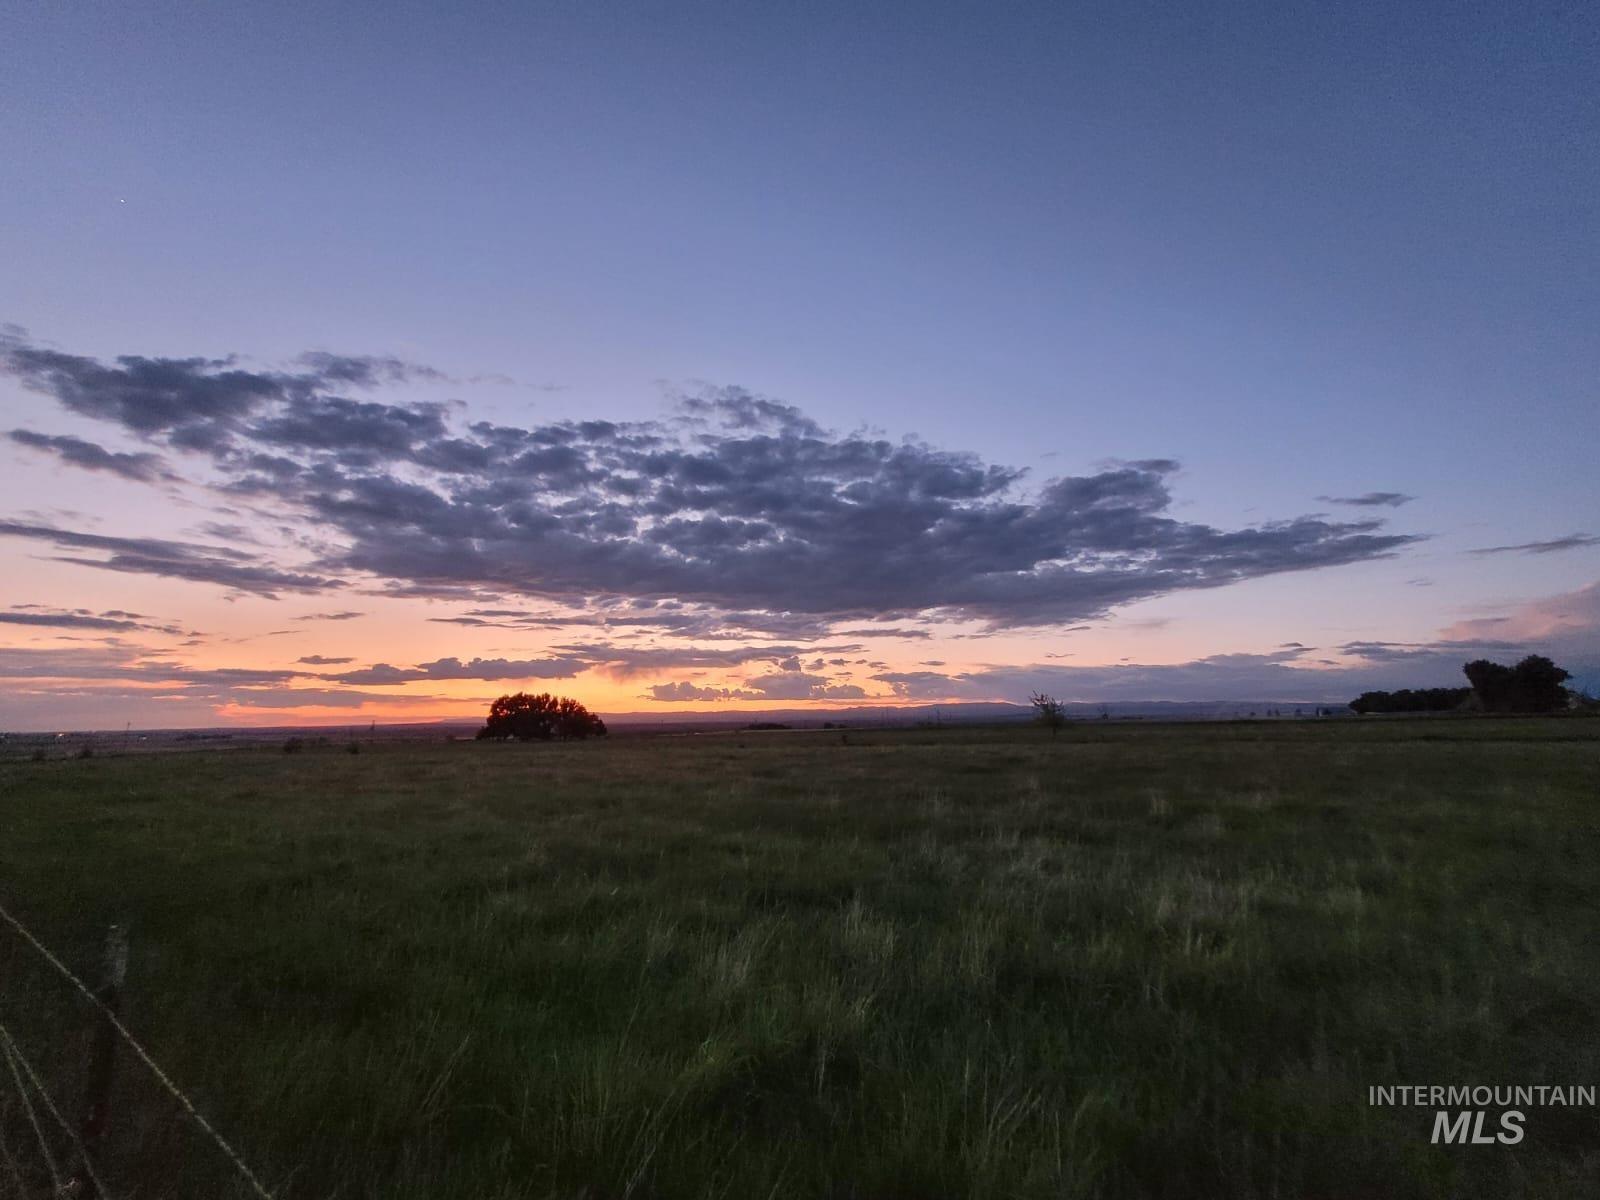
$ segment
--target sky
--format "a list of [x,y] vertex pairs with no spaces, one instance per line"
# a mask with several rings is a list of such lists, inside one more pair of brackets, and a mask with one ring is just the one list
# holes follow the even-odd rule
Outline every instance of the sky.
[[611,714],[994,700],[1342,702],[1371,687],[1454,685],[1467,658],[1547,653],[1600,690],[1600,199],[1600,14],[1590,5],[735,3],[324,3],[0,4],[0,728],[46,729],[357,722],[472,717],[505,690],[557,690]]

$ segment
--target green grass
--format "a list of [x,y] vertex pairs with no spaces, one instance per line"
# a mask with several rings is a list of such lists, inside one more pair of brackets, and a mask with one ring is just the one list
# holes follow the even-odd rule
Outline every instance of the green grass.
[[[1076,726],[1054,740],[1032,728],[628,738],[578,745],[398,744],[327,750],[201,752],[0,765],[0,901],[88,974],[108,922],[132,927],[127,1022],[281,1197],[1199,1197],[1591,1196],[1600,1193],[1596,1109],[1532,1109],[1519,1147],[1431,1146],[1432,1110],[1368,1107],[1369,1084],[1600,1083],[1595,980],[1600,979],[1600,722],[1553,719]],[[101,1173],[139,1197],[236,1195],[227,1166],[130,1057],[120,1060]],[[0,930],[0,1018],[76,1109],[90,1013],[8,931]],[[32,1136],[0,1075],[1,1131],[28,1178]]]

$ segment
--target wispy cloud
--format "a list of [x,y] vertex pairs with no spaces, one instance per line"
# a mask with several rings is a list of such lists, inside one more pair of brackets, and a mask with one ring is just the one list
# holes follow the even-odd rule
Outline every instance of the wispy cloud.
[[282,591],[314,593],[342,587],[344,581],[331,577],[278,569],[262,563],[258,556],[224,548],[147,538],[124,538],[9,521],[0,521],[0,535],[49,542],[58,549],[102,552],[106,557],[92,558],[66,554],[56,556],[57,560],[112,571],[154,575],[220,585],[241,592],[274,599]]
[[473,658],[469,663],[451,656],[410,668],[401,668],[383,663],[342,673],[319,676],[325,680],[350,684],[389,685],[421,680],[476,680],[491,681],[570,678],[588,669],[591,664],[584,659],[559,656],[541,659],[519,660]]
[[1472,555],[1482,556],[1517,553],[1528,554],[1548,554],[1586,547],[1600,544],[1600,536],[1575,533],[1564,537],[1548,540],[1478,548],[1469,551]]
[[1353,496],[1340,497],[1325,495],[1318,496],[1317,500],[1321,502],[1357,507],[1383,507],[1396,508],[1413,501],[1415,497],[1404,493],[1388,491],[1375,491]]
[[69,465],[92,471],[105,472],[140,482],[174,479],[160,455],[148,452],[130,453],[109,451],[95,443],[71,435],[46,435],[18,428],[5,435],[16,444],[53,455]]
[[67,610],[35,605],[17,605],[10,611],[0,611],[0,624],[31,627],[123,632],[128,631],[158,632],[177,636],[183,631],[178,626],[156,622],[140,614],[117,610],[94,611],[86,609]]

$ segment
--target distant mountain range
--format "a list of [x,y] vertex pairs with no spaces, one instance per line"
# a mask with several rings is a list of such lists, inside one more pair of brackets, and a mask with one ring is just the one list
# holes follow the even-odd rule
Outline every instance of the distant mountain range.
[[[852,725],[910,725],[948,723],[957,724],[1032,720],[1032,707],[996,701],[898,706],[868,705],[836,709],[766,709],[758,711],[710,710],[602,713],[608,724],[623,727],[739,727],[757,723],[781,723],[800,728],[816,728],[828,723]],[[1070,719],[1098,719],[1103,715],[1112,719],[1146,718],[1170,720],[1196,720],[1275,715],[1286,716],[1316,716],[1317,706],[1276,701],[1218,701],[1196,702],[1149,701],[1066,704],[1065,708]]]

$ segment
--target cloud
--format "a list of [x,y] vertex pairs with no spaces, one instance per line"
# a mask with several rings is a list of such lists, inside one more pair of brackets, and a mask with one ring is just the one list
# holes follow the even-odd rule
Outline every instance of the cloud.
[[301,370],[289,372],[253,371],[240,368],[233,357],[218,359],[121,356],[111,365],[30,343],[21,332],[0,331],[0,372],[13,376],[26,388],[50,396],[78,415],[112,422],[137,435],[160,439],[176,448],[219,451],[229,445],[248,418],[274,405],[284,409],[276,417],[289,420],[311,414],[291,408],[325,396],[329,389],[351,387],[366,389],[418,377],[436,377],[436,372],[392,358],[364,358],[314,352],[300,357]]
[[912,640],[929,640],[933,636],[928,630],[916,628],[890,627],[862,627],[858,628],[835,629],[831,631],[832,636],[852,638],[866,638],[885,637]]
[[296,660],[298,664],[321,666],[342,665],[355,661],[353,657],[326,656],[318,654],[304,656]]
[[231,492],[300,519],[333,543],[300,576],[310,590],[355,573],[376,576],[403,593],[521,595],[573,608],[599,623],[595,601],[612,597],[632,605],[685,605],[620,617],[665,629],[674,620],[698,636],[723,613],[724,636],[759,627],[821,637],[829,626],[873,620],[978,621],[992,628],[1065,624],[1153,596],[1389,556],[1420,539],[1384,531],[1380,520],[1332,521],[1309,515],[1231,530],[1174,518],[1168,480],[1180,464],[1164,457],[1118,461],[1089,476],[1056,478],[1026,489],[1025,472],[919,442],[829,431],[793,407],[738,388],[708,388],[680,398],[676,417],[658,422],[564,421],[524,428],[481,422],[453,429],[440,406],[351,400],[338,391],[382,386],[413,377],[404,363],[316,354],[287,371],[244,371],[231,359],[118,359],[111,365],[38,347],[12,336],[0,348],[0,368],[78,414],[108,421],[158,446],[207,455]]
[[430,404],[399,406],[318,395],[292,397],[273,415],[253,423],[244,430],[249,440],[270,450],[327,451],[345,467],[365,467],[382,462],[412,457],[421,446],[437,446],[446,440],[442,406]]
[[826,645],[809,647],[785,645],[722,647],[685,646],[681,647],[625,647],[602,643],[573,643],[557,645],[555,650],[620,678],[625,678],[683,668],[732,668],[755,662],[779,663],[802,654],[821,653],[857,653],[862,647],[855,644]]
[[1387,491],[1376,491],[1348,497],[1339,497],[1323,495],[1316,497],[1320,502],[1359,507],[1386,507],[1395,508],[1413,501],[1416,497],[1404,493]]
[[332,621],[336,622],[352,620],[366,615],[363,611],[344,610],[335,612],[320,612],[303,615],[291,618],[296,621]]
[[120,644],[94,648],[66,648],[0,647],[0,678],[140,681],[149,684],[175,684],[197,689],[223,689],[241,686],[264,686],[285,684],[304,674],[290,669],[256,668],[199,668],[157,657],[148,647]]
[[1600,659],[1600,580],[1576,590],[1530,601],[1514,608],[1503,616],[1467,619],[1453,623],[1440,632],[1441,640],[1465,642],[1492,639],[1527,645],[1548,645],[1563,653]]
[[234,370],[230,360],[174,359],[122,356],[110,368],[91,359],[31,345],[14,336],[0,336],[0,367],[30,389],[50,395],[75,414],[116,423],[133,433],[165,436],[173,445],[196,448],[216,445],[234,423],[269,400],[286,398],[291,384],[285,377]]
[[384,663],[343,673],[320,676],[325,680],[353,684],[384,685],[397,684],[418,680],[477,680],[490,681],[561,678],[570,678],[589,668],[589,662],[579,658],[567,657],[527,660],[490,659],[476,658],[465,664],[453,656],[409,668],[400,668]]
[[680,681],[649,686],[646,698],[666,702],[689,702],[693,701],[712,702],[734,699],[761,699],[760,693],[743,690],[696,685],[688,681]]
[[196,531],[206,537],[234,542],[258,544],[259,540],[254,531],[243,525],[232,523],[205,521],[196,526]]
[[406,361],[393,356],[352,356],[312,350],[299,356],[297,362],[310,369],[313,376],[325,384],[334,385],[342,384],[365,388],[372,388],[383,384],[402,383],[417,379],[440,381],[447,379],[441,372],[427,366]]
[[237,690],[227,697],[226,704],[251,709],[291,709],[309,707],[329,707],[359,709],[380,701],[384,707],[436,705],[443,697],[421,694],[370,693],[351,690],[294,687],[268,690]]
[[212,722],[232,709],[291,709],[310,707],[361,709],[377,704],[385,707],[437,705],[444,697],[423,694],[363,691],[353,687],[331,688],[304,685],[301,681],[314,677],[299,669],[218,667],[198,668],[158,656],[147,647],[122,643],[95,647],[0,647],[0,717],[12,727],[37,728],[57,720],[80,729],[98,724],[121,729],[125,724],[196,725]]
[[70,610],[35,604],[13,605],[11,612],[0,612],[0,623],[33,627],[112,631],[138,631],[157,632],[175,636],[183,632],[178,626],[156,622],[142,614],[116,609],[97,612],[82,608]]
[[132,630],[144,628],[138,621],[111,619],[76,613],[40,613],[0,612],[0,623],[26,626],[107,630]]
[[744,681],[744,685],[736,688],[704,686],[685,681],[653,685],[647,690],[647,698],[665,702],[714,702],[730,700],[786,701],[811,700],[854,700],[867,698],[867,694],[861,687],[850,684],[834,684],[825,676],[792,671],[784,671]]
[[1514,553],[1535,554],[1547,554],[1596,545],[1600,545],[1600,536],[1577,533],[1551,540],[1471,549],[1467,552],[1480,556]]
[[833,630],[830,621],[811,615],[782,612],[731,612],[674,601],[645,600],[620,603],[586,600],[566,610],[534,612],[516,609],[476,608],[455,616],[427,618],[431,622],[479,628],[529,629],[592,628],[608,631],[635,630],[699,640],[729,640],[761,635],[801,639],[818,639],[829,636],[927,637],[925,631],[890,628],[858,630],[851,634]]
[[18,428],[5,435],[13,442],[37,450],[53,454],[65,463],[89,470],[106,472],[139,482],[149,482],[172,478],[159,455],[151,453],[126,453],[109,451],[94,443],[69,435],[45,435]]
[[914,699],[923,698],[950,699],[958,690],[972,686],[974,677],[970,675],[952,674],[931,670],[910,671],[885,671],[871,676],[874,680],[889,685],[895,696],[902,699]]
[[1335,524],[1307,518],[1229,533],[1163,516],[1170,499],[1158,476],[1127,471],[1099,477],[1053,481],[1031,502],[1001,496],[1013,480],[1001,472],[913,446],[758,435],[697,448],[636,455],[594,448],[596,459],[620,459],[627,472],[595,466],[579,484],[565,467],[559,477],[496,478],[446,494],[389,476],[344,478],[336,489],[309,488],[302,501],[317,518],[350,538],[348,549],[319,565],[429,583],[458,583],[561,600],[603,594],[687,601],[734,610],[785,611],[830,618],[928,614],[1007,625],[1050,624],[1092,615],[1139,598],[1386,554],[1414,539],[1381,534],[1375,522]]
[[744,688],[765,700],[803,700],[824,699],[833,700],[864,699],[868,695],[861,687],[851,684],[835,684],[827,677],[794,670],[785,670],[777,673],[744,680]]
[[226,548],[202,546],[158,539],[117,537],[66,530],[51,526],[0,521],[0,536],[48,541],[60,549],[80,549],[104,552],[107,558],[89,558],[60,554],[56,560],[106,570],[154,575],[220,585],[244,593],[276,600],[278,591],[317,592],[344,586],[339,579],[281,570],[262,564],[257,556]]

